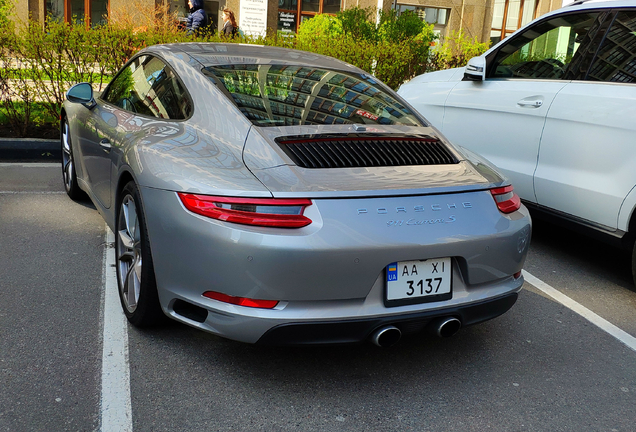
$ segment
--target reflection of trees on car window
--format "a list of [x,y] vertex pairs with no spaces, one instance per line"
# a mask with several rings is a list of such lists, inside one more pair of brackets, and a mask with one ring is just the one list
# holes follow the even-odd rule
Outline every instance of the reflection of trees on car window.
[[138,58],[121,71],[121,72],[110,85],[106,100],[114,105],[131,112],[149,115],[151,114],[147,107],[142,102],[144,94],[140,94],[139,75],[143,71],[140,65],[146,57],[143,56]]
[[495,60],[494,77],[511,78],[529,78],[558,79],[564,77],[570,65],[577,54],[581,43],[585,41],[592,28],[596,31],[599,13],[587,13],[560,17],[539,24],[516,37],[499,51]]
[[122,107],[125,100],[131,98],[133,87],[133,83],[132,72],[129,67],[121,72],[111,84],[107,97],[107,101],[115,105]]
[[186,119],[192,114],[192,103],[181,83],[170,69],[160,59],[149,56],[142,56],[136,59],[117,76],[111,85],[105,100],[125,110],[140,114],[167,119]]

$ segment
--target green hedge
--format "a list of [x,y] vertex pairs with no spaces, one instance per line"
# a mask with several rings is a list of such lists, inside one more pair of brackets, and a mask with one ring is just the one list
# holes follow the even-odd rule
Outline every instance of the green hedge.
[[437,43],[431,26],[422,22],[414,13],[404,13],[398,17],[394,12],[380,14],[379,24],[375,25],[376,15],[375,10],[354,8],[339,13],[336,17],[321,15],[302,23],[298,35],[281,37],[275,34],[267,37],[228,40],[215,35],[189,36],[177,28],[173,21],[164,17],[153,26],[140,28],[112,25],[89,28],[82,24],[61,23],[49,20],[44,27],[35,22],[16,29],[6,22],[0,26],[0,102],[0,122],[9,123],[18,133],[26,133],[35,120],[28,105],[36,102],[48,112],[47,118],[57,118],[67,90],[72,85],[81,81],[90,82],[100,90],[118,69],[140,49],[154,44],[191,41],[238,42],[293,48],[335,57],[363,69],[395,89],[412,77],[431,69],[429,50]]
[[476,37],[472,38],[468,37],[462,30],[451,33],[430,55],[426,71],[433,71],[446,69],[465,66],[468,61],[473,57],[480,55],[487,51],[490,45],[490,41],[481,44]]

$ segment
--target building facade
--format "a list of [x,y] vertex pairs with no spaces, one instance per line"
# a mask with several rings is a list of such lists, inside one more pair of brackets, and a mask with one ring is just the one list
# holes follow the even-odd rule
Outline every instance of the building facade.
[[[538,16],[561,7],[567,0],[290,0],[204,0],[204,8],[218,28],[222,27],[220,10],[227,6],[235,12],[240,28],[247,34],[264,34],[269,31],[295,32],[303,21],[321,13],[334,14],[341,10],[354,7],[388,10],[395,9],[400,13],[407,10],[413,10],[425,21],[434,25],[435,31],[442,37],[461,29],[470,37],[474,37],[481,42],[489,41],[497,42]],[[131,11],[152,10],[155,6],[164,7],[184,17],[188,14],[187,0],[17,0],[16,18],[24,23],[28,17],[43,23],[46,16],[50,15],[59,20],[70,21],[74,19],[92,25],[103,23],[109,17],[114,19]]]

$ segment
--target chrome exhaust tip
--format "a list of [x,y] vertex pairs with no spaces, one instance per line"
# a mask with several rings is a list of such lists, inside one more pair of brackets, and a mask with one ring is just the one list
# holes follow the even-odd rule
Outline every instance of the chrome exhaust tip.
[[429,326],[429,329],[436,335],[443,338],[450,337],[456,334],[460,329],[462,325],[460,320],[456,318],[452,317],[444,317],[432,322]]
[[400,340],[401,336],[401,331],[397,327],[393,326],[385,326],[375,331],[372,335],[370,339],[374,344],[380,347],[386,348],[390,347],[394,345]]

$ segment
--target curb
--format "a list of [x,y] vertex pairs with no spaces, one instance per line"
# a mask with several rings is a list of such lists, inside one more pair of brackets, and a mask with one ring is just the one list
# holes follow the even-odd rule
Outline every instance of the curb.
[[5,161],[13,161],[17,162],[32,161],[47,162],[45,161],[56,162],[60,162],[61,158],[60,140],[28,138],[0,138],[0,160]]

